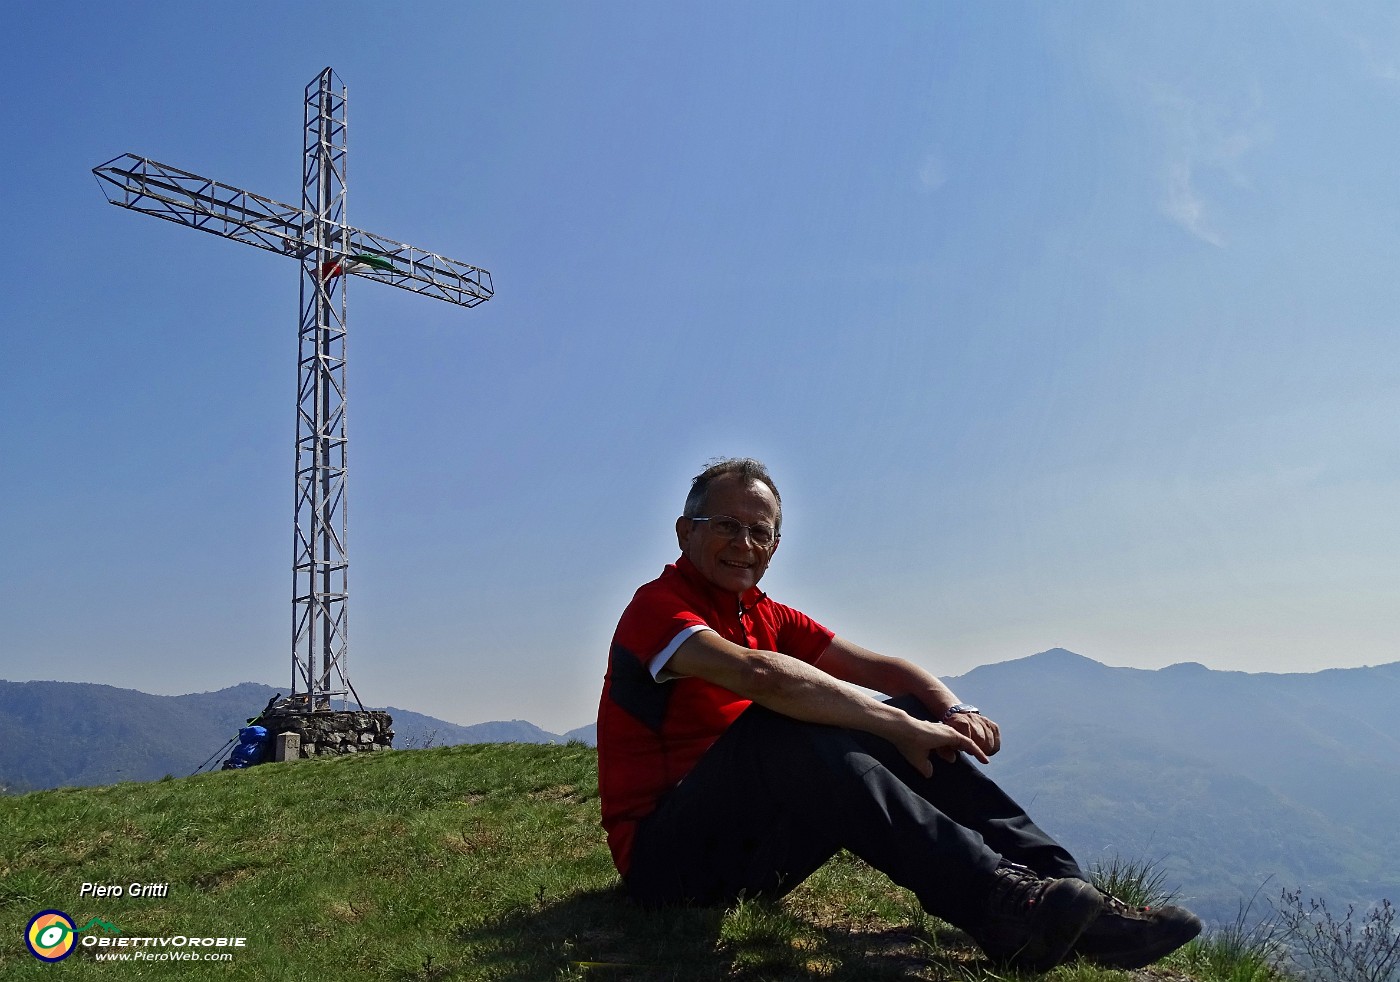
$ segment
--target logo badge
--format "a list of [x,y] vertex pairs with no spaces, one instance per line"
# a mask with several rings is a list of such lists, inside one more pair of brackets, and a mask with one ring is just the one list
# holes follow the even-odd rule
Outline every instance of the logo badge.
[[25,934],[26,945],[33,957],[46,962],[57,962],[71,954],[76,944],[74,923],[66,913],[58,910],[45,910],[35,915],[28,924]]

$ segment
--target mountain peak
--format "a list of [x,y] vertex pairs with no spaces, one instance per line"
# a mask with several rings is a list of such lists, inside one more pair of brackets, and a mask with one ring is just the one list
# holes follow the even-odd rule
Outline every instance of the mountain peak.
[[1027,657],[1036,658],[1045,658],[1068,659],[1076,660],[1098,664],[1091,659],[1061,647],[1054,647]]
[[1052,668],[1058,671],[1101,669],[1107,666],[1090,658],[1060,647],[1056,647],[1016,660],[1023,664],[1036,667]]
[[1046,684],[1082,684],[1106,671],[1108,667],[1092,659],[1060,647],[1056,647],[1031,655],[978,667],[960,678],[964,680],[993,683],[1013,678],[1022,680],[1035,679]]
[[1190,661],[1175,663],[1159,670],[1163,672],[1170,672],[1180,674],[1197,674],[1211,671],[1208,667],[1198,662]]

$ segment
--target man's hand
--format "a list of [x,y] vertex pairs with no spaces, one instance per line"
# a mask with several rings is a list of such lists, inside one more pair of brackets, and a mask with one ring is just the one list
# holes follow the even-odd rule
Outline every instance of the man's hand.
[[947,721],[946,725],[969,738],[989,757],[997,753],[1001,746],[1001,741],[998,724],[983,715],[972,713],[955,713]]
[[[837,636],[817,662],[821,669],[844,681],[893,696],[912,695],[920,700],[934,719],[960,700],[942,681],[923,669],[902,659],[883,656]],[[999,752],[1001,741],[998,726],[991,720],[978,714],[956,713],[946,721],[947,725],[976,744],[982,754],[989,756]]]
[[975,741],[948,725],[921,720],[904,714],[905,722],[898,734],[887,737],[916,770],[925,777],[932,777],[933,769],[930,757],[935,753],[951,764],[959,751],[968,753],[984,764],[988,762],[988,757]]

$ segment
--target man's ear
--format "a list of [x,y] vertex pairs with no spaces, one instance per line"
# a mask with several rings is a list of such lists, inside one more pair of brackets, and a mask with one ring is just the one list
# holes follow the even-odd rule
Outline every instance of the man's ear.
[[678,541],[678,545],[682,553],[686,553],[687,547],[688,539],[694,528],[694,524],[686,517],[679,517],[676,521],[675,527]]

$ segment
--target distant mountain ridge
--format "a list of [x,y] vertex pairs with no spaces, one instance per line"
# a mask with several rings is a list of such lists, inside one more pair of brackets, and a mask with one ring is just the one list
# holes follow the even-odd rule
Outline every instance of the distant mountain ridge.
[[[980,667],[948,681],[961,698],[980,707],[1003,728],[1004,750],[989,764],[988,772],[1085,863],[1118,856],[1157,859],[1185,900],[1214,922],[1227,922],[1262,884],[1261,903],[1276,897],[1278,886],[1301,887],[1340,905],[1400,898],[1400,857],[1393,851],[1394,830],[1400,826],[1400,663],[1306,674],[1263,674],[1217,671],[1189,662],[1154,671],[1111,667],[1058,647],[1021,659]],[[188,774],[278,690],[251,682],[210,693],[163,697],[86,683],[0,682],[0,784],[12,791]],[[519,720],[460,725],[390,706],[399,748],[490,742],[596,742],[592,724],[560,735]]]
[[1238,902],[1273,877],[1262,898],[1276,898],[1278,884],[1301,887],[1340,903],[1367,905],[1383,897],[1400,897],[1400,861],[1392,847],[1400,822],[1400,663],[1306,674],[1260,674],[1215,671],[1190,662],[1154,671],[1110,667],[1060,648],[1026,658],[985,666],[948,681],[961,698],[978,705],[1001,725],[1005,746],[988,770],[1047,828],[1086,861],[1111,853],[1159,858],[1173,883],[1212,920],[1229,921]]
[[593,744],[593,739],[587,739],[593,728],[591,724],[562,734],[551,733],[525,720],[493,721],[467,725],[459,725],[410,711],[392,707],[385,707],[394,720],[397,747],[404,748],[428,745],[441,746],[477,743],[566,743],[572,740]]
[[101,684],[46,681],[16,682],[0,681],[0,787],[13,791],[158,779],[168,773],[182,776],[191,772],[264,706],[277,690],[246,682],[215,692],[163,697]]
[[[190,774],[230,739],[275,696],[287,690],[249,682],[210,692],[165,697],[101,684],[51,681],[13,682],[0,680],[0,790],[19,792],[65,786],[101,785],[122,781],[146,781]],[[396,747],[416,747],[495,742],[564,743],[577,738],[576,731],[559,736],[525,721],[496,721],[464,726],[402,709],[387,707],[394,721]]]

